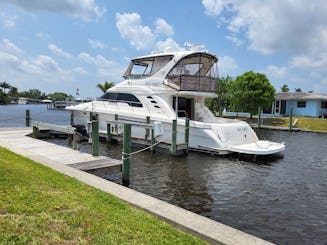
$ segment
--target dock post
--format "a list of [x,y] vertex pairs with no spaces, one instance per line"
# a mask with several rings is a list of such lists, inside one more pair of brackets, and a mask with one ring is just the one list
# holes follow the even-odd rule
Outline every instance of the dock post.
[[73,134],[73,149],[76,150],[78,149],[77,141],[77,137],[76,128]]
[[98,156],[99,154],[99,121],[95,120],[93,120],[92,123],[92,155],[94,156]]
[[[115,128],[114,132],[115,130],[116,135],[118,135],[118,126],[116,123],[114,128]],[[118,114],[115,114],[114,120],[117,121],[118,121],[119,117],[118,118]]]
[[39,137],[40,132],[38,127],[34,126],[33,127],[32,137],[36,139]]
[[131,125],[129,124],[124,124],[123,146],[122,161],[123,161],[122,166],[122,182],[124,186],[128,186],[129,184],[129,176],[130,160],[131,142]]
[[177,121],[175,118],[172,122],[172,141],[170,150],[170,154],[172,155],[176,155],[177,149],[176,143],[177,129]]
[[74,113],[75,112],[71,111],[70,116],[70,124],[71,126],[74,125]]
[[30,111],[31,110],[27,109],[25,115],[26,113],[26,127],[30,127],[30,122],[31,120],[30,115]]
[[110,143],[112,141],[111,128],[111,124],[109,123],[107,123],[107,138],[106,136],[107,143]]
[[154,130],[152,127],[151,132],[151,145],[150,150],[151,152],[155,152],[155,147],[153,146],[156,142],[155,143]]
[[[146,128],[145,139],[146,140],[149,138],[150,132],[149,128]],[[146,124],[150,124],[150,118],[148,115],[146,118]]]
[[293,111],[293,107],[290,108],[289,121],[290,121],[289,124],[289,130],[291,133],[292,129],[292,123]]
[[261,128],[261,108],[259,105],[258,110],[258,117],[257,128]]
[[185,152],[186,153],[188,153],[189,139],[189,118],[186,118],[185,121],[185,132],[184,139],[186,147]]

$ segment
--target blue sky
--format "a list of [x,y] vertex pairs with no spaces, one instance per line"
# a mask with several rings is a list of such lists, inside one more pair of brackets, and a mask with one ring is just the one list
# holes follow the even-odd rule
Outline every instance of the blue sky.
[[278,92],[283,84],[287,84],[292,92],[296,88],[300,88],[304,91],[313,91],[319,93],[327,93],[327,1],[319,0],[312,1],[302,0],[216,0],[190,1],[182,0],[176,1],[168,0],[164,1],[126,0],[113,1],[87,0],[0,0],[0,81],[6,81],[21,91],[36,88],[46,93],[63,92],[74,95],[79,87],[80,97],[93,97],[100,96],[101,92],[95,85],[106,80],[118,83],[123,80],[122,76],[131,58],[162,50],[168,46],[174,49],[184,49],[184,42],[203,43],[208,51],[217,55],[219,59],[219,70],[220,76],[230,75],[234,77],[250,70],[265,74]]

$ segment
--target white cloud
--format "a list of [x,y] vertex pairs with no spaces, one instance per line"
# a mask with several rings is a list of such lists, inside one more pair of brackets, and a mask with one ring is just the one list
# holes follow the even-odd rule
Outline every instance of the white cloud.
[[12,16],[13,15],[9,15],[6,13],[1,12],[0,15],[0,16],[2,23],[3,27],[10,29],[11,28],[15,27],[17,18],[19,18],[16,15]]
[[10,4],[14,4],[28,11],[45,11],[62,14],[75,18],[80,18],[84,20],[88,21],[100,18],[106,11],[105,8],[100,7],[96,4],[94,0],[78,0],[80,1],[72,0],[63,0],[49,1],[31,0],[25,1],[27,0],[2,0]]
[[19,48],[16,45],[6,38],[4,38],[2,42],[2,44],[0,44],[0,46],[1,50],[9,52],[20,53],[24,52]]
[[236,75],[237,69],[238,71],[238,66],[234,58],[233,58],[229,56],[221,56],[223,57],[218,57],[219,61],[218,62],[219,68],[219,72],[221,72],[221,74],[219,75],[225,76],[229,75],[232,76]]
[[219,16],[228,5],[228,4],[233,1],[219,0],[202,0],[202,4],[204,5],[206,12],[207,15],[212,16]]
[[121,14],[117,13],[116,16],[116,26],[120,33],[122,37],[123,38],[129,40],[130,44],[136,48],[138,50],[143,50],[153,46],[155,38],[155,36],[152,31],[148,26],[145,26],[141,25],[141,17],[139,14],[135,13],[129,13]]
[[174,33],[173,27],[167,23],[164,19],[160,18],[159,17],[156,21],[156,28],[155,33],[159,34],[163,34],[167,36],[172,36]]
[[125,69],[119,64],[117,62],[111,61],[100,55],[93,56],[87,53],[83,52],[78,55],[79,59],[89,64],[94,65],[98,76],[103,79],[106,80],[115,81],[120,80],[122,76]]
[[81,67],[76,67],[71,70],[76,73],[81,75],[85,75],[89,73],[84,69]]
[[54,44],[49,44],[48,46],[49,50],[50,50],[55,54],[62,57],[67,58],[72,58],[73,56],[73,55],[67,52],[66,52]]
[[322,38],[325,34],[327,29],[327,1],[319,0],[309,2],[305,0],[289,1],[278,0],[274,1],[249,0],[245,1],[237,0],[229,1],[215,0],[204,0],[202,3],[206,10],[206,13],[226,20],[225,24],[228,29],[234,36],[245,35],[249,42],[249,49],[255,50],[264,54],[270,54],[275,52],[284,51],[295,53],[302,51],[307,52],[316,47],[320,47],[327,48],[327,40]]
[[244,40],[242,40],[238,38],[234,35],[229,35],[231,36],[226,35],[228,36],[225,36],[225,38],[233,42],[233,44],[234,42],[236,46],[240,46],[244,44]]
[[282,67],[278,67],[274,65],[269,65],[267,68],[267,70],[268,74],[272,74],[270,75],[272,76],[279,79],[283,78],[283,80],[286,76],[287,72],[287,67],[283,66]]
[[224,37],[237,45],[247,45],[247,48],[267,56],[273,54],[282,55],[288,59],[288,65],[285,67],[269,66],[266,71],[273,77],[277,79],[283,78],[285,83],[288,81],[293,82],[293,87],[300,87],[301,85],[309,90],[314,83],[319,83],[318,77],[322,79],[327,76],[327,14],[327,1],[321,0],[309,1],[303,0],[291,1],[277,0],[273,1],[265,0],[203,0],[202,3],[205,9],[205,13],[219,22],[218,28],[226,28],[230,33]]
[[58,63],[52,58],[48,56],[43,55],[39,55],[33,62],[40,71],[51,72],[51,73],[60,71],[61,70],[59,67]]
[[94,49],[103,49],[107,48],[107,45],[102,42],[98,40],[88,39],[88,42],[91,48]]
[[169,50],[174,51],[185,50],[185,49],[180,47],[172,38],[168,38],[164,41],[159,41],[156,43],[156,47],[159,52],[164,51],[168,49]]

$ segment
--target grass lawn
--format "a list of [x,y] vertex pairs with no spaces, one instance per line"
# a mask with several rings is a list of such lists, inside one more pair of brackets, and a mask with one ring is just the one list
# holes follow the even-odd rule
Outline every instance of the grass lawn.
[[[323,131],[327,132],[327,119],[298,116],[293,116],[293,124],[296,118],[298,120],[297,127],[301,129],[308,130],[319,131]],[[289,117],[277,117],[273,118],[265,118],[263,122],[263,125],[275,126],[288,127],[289,125]]]
[[130,206],[117,198],[64,175],[42,165],[0,147],[0,244],[111,244],[206,244],[205,242],[191,235],[178,230],[146,212]]

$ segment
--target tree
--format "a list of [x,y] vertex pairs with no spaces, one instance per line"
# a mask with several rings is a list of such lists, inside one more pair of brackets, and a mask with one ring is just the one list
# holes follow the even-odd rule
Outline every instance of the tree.
[[216,90],[217,97],[206,101],[206,104],[211,111],[215,114],[218,112],[219,116],[222,116],[223,109],[227,107],[229,100],[229,92],[228,87],[229,89],[229,85],[233,80],[233,78],[229,76],[225,76],[227,77],[222,77],[217,80],[217,92]]
[[289,88],[287,84],[283,84],[283,86],[281,88],[281,92],[289,92]]
[[58,101],[62,100],[66,100],[68,98],[72,98],[72,96],[61,92],[56,92],[52,94],[48,94],[47,97],[47,98]]
[[270,83],[265,74],[255,73],[253,71],[249,71],[237,77],[230,83],[229,90],[231,95],[231,99],[232,109],[238,111],[249,112],[251,119],[253,114],[257,114],[258,110],[258,107],[265,108],[270,107],[274,99],[275,91],[274,87]]
[[11,86],[9,91],[8,94],[9,96],[14,97],[19,97],[19,93],[17,88],[13,86]]
[[9,89],[11,87],[10,84],[5,81],[1,83],[0,82],[0,87],[4,88],[3,89],[4,94],[6,94],[6,89]]
[[101,91],[102,89],[102,91],[104,94],[107,90],[108,89],[116,85],[114,84],[116,83],[105,81],[104,84],[97,84],[97,86]]
[[294,88],[295,92],[302,92],[301,88]]

